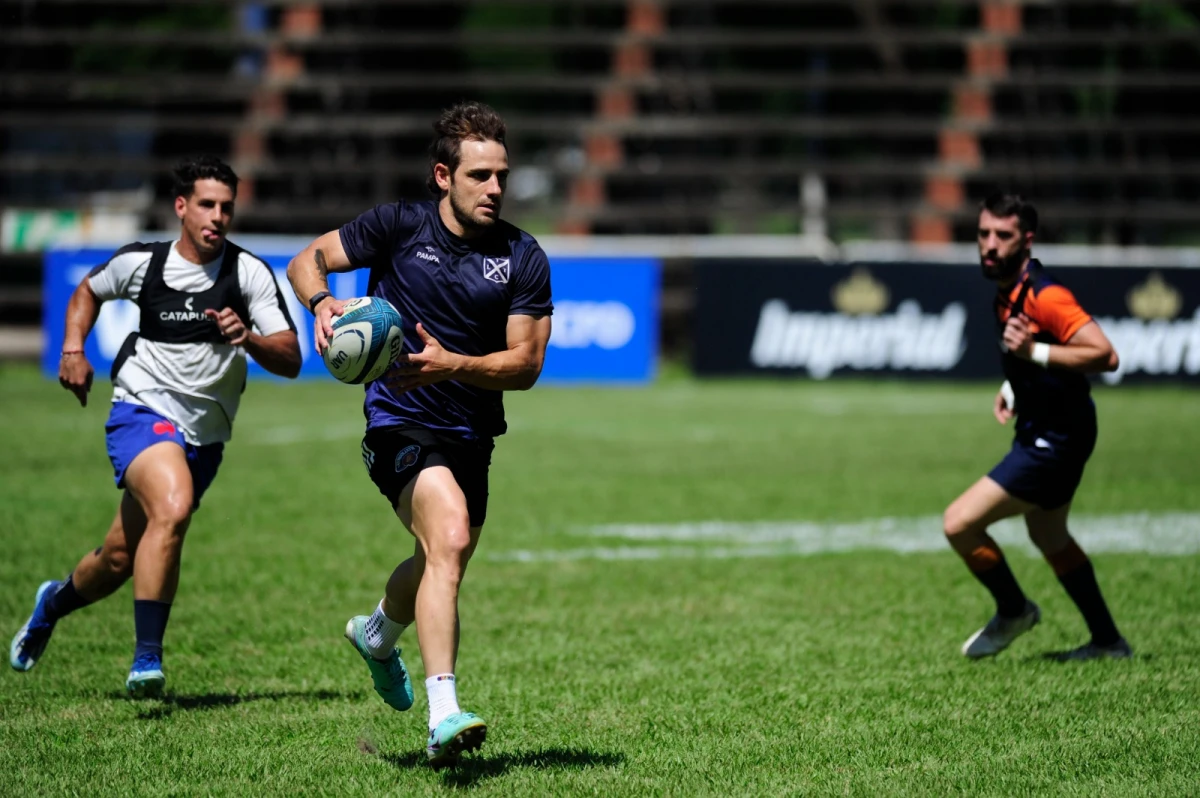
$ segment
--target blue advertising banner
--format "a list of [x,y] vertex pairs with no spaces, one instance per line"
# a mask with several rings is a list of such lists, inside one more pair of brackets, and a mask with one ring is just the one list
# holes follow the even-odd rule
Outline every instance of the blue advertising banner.
[[[646,258],[551,257],[555,311],[552,334],[542,378],[546,381],[644,383],[653,377],[657,351],[660,268],[658,260]],[[56,376],[63,339],[66,308],[72,292],[92,268],[110,257],[112,249],[48,250],[44,267],[43,328],[46,344],[41,362],[46,376]],[[127,335],[138,328],[139,308],[132,302],[121,300],[103,303],[96,325],[86,344],[86,353],[98,376],[106,376]],[[312,318],[295,297],[286,278],[286,267],[293,253],[254,252],[272,267],[300,336],[304,361],[300,377],[332,379],[312,346]],[[368,270],[331,275],[331,291],[340,298],[362,296],[367,292]],[[248,373],[254,378],[274,378],[251,360]]]
[[658,348],[660,265],[657,260],[646,258],[562,258],[550,257],[554,306],[552,334],[547,352],[542,379],[553,381],[599,381],[644,382],[653,378]]

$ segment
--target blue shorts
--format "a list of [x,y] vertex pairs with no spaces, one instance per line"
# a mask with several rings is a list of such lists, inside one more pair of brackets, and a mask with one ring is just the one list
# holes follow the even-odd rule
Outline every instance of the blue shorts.
[[166,441],[175,442],[184,450],[193,482],[193,510],[198,509],[202,496],[214,479],[222,458],[224,443],[196,446],[187,442],[174,423],[146,407],[126,402],[114,402],[106,426],[106,446],[113,467],[115,484],[119,488],[125,488],[124,479],[127,468],[140,453],[154,444]]
[[1081,480],[1088,459],[1094,449],[1097,433],[1095,423],[1075,426],[1070,432],[1055,431],[1033,425],[1018,429],[1009,454],[987,474],[1011,495],[1047,510],[1056,509],[1071,501]]

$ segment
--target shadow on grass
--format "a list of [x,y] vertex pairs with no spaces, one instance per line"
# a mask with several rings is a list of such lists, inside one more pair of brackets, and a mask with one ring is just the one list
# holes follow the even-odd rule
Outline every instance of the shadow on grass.
[[[228,693],[180,694],[168,692],[162,699],[146,699],[139,702],[138,720],[155,720],[168,717],[177,710],[186,711],[214,709],[261,701],[333,701],[362,699],[362,691],[349,691],[315,690],[311,691],[283,691],[251,692],[243,694]],[[114,691],[108,694],[109,699],[126,701],[130,700],[125,693]]]
[[[526,768],[542,770],[579,770],[596,767],[611,768],[620,766],[626,758],[621,753],[597,753],[584,749],[550,748],[539,751],[508,754],[465,756],[457,767],[444,769],[438,773],[446,785],[453,787],[469,787],[480,781],[502,775],[509,770]],[[424,752],[414,752],[405,754],[382,754],[379,758],[399,769],[429,768]]]
[[[1079,660],[1074,657],[1076,649],[1068,649],[1059,651],[1048,651],[1025,659],[1029,661],[1046,661],[1062,663],[1076,662],[1081,663],[1107,661],[1114,659],[1107,657],[1098,657],[1088,660]],[[1126,660],[1147,661],[1155,659],[1154,653],[1147,653],[1135,652],[1131,657],[1115,658],[1117,661]]]

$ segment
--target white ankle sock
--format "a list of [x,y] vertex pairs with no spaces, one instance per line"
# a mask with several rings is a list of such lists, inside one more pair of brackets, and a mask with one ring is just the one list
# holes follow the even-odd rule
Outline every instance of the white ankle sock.
[[374,612],[367,621],[365,629],[365,639],[368,651],[377,659],[385,659],[389,656],[401,634],[406,629],[408,624],[400,623],[392,620],[384,615],[382,599]]
[[429,702],[429,726],[432,731],[446,717],[461,711],[457,701],[455,676],[451,674],[442,674],[429,677],[425,681]]

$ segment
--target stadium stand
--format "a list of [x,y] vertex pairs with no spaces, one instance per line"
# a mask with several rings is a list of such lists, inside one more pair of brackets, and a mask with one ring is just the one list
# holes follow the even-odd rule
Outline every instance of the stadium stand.
[[0,80],[0,177],[4,205],[61,208],[95,202],[96,191],[141,208],[147,228],[166,226],[163,171],[179,155],[207,149],[230,158],[245,179],[239,212],[242,231],[306,234],[331,228],[373,202],[424,195],[424,145],[433,113],[461,97],[489,101],[509,117],[515,164],[506,216],[536,233],[705,234],[805,233],[846,239],[970,240],[974,198],[993,183],[1018,187],[1037,199],[1050,223],[1047,239],[1082,243],[1195,244],[1200,199],[1200,156],[1190,142],[1200,130],[1200,3],[817,0],[467,0],[194,2],[29,0],[1,3],[4,73]]

